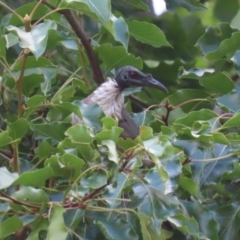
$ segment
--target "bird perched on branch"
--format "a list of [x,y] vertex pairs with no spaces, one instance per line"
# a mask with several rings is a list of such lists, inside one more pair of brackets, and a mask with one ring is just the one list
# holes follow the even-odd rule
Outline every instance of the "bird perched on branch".
[[[99,105],[102,109],[106,116],[109,116],[117,119],[119,127],[123,128],[122,137],[125,138],[130,138],[135,139],[139,134],[139,128],[124,107],[124,101],[123,90],[127,88],[134,87],[150,87],[159,89],[163,91],[167,92],[167,88],[160,82],[154,79],[151,74],[145,74],[137,69],[131,66],[125,66],[119,70],[114,80],[110,78],[96,89],[93,93],[86,98],[82,100],[83,103],[89,105],[95,103]],[[74,114],[72,116],[72,124],[82,123],[82,120]]]

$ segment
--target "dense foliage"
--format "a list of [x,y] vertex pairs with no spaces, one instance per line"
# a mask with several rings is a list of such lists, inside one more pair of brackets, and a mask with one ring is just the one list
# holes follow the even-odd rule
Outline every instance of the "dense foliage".
[[[240,63],[240,9],[238,0],[214,0],[208,1],[186,0],[166,0],[167,11],[158,17],[151,13],[152,5],[140,0],[60,0],[23,1],[0,1],[1,24],[0,29],[0,117],[0,239],[79,239],[154,240],[165,239],[182,240],[186,239],[235,240],[240,239],[239,225],[240,221],[240,195],[239,191],[240,175],[239,155],[240,151],[240,89],[239,85]],[[109,76],[114,76],[116,69],[126,65],[131,65],[151,74],[167,86],[169,94],[153,89],[130,89],[125,94],[134,94],[126,99],[126,107],[140,127],[141,133],[137,139],[122,139],[120,135],[122,130],[115,119],[104,116],[97,105],[86,106],[80,102]],[[70,116],[73,112],[85,120],[85,125],[80,124],[72,126]]]

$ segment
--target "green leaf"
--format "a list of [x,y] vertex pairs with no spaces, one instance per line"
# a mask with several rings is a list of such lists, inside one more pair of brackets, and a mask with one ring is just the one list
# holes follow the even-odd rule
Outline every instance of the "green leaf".
[[[16,9],[15,10],[18,14],[24,18],[26,14],[30,15],[30,14],[34,8],[35,8],[37,3],[36,2],[33,2],[29,3],[21,5]],[[48,7],[42,4],[36,8],[33,17],[32,15],[32,20],[37,20],[41,18],[43,16],[47,14],[51,11]],[[5,25],[5,26],[8,25],[21,26],[22,24],[21,20],[14,14],[11,14],[8,20]],[[60,18],[58,13],[52,13],[46,18],[58,19]]]
[[103,139],[102,144],[107,146],[109,152],[108,153],[108,159],[116,163],[117,165],[119,162],[120,158],[118,158],[117,147],[115,142],[111,140],[104,140]]
[[112,210],[113,209],[117,207],[117,206],[121,204],[121,200],[116,200],[122,197],[121,196],[123,189],[128,182],[128,179],[121,173],[119,173],[117,178],[116,185],[115,183],[107,186],[103,196],[104,196],[105,199],[106,197],[106,201]]
[[219,106],[224,107],[228,109],[232,112],[238,112],[239,108],[240,100],[240,86],[236,86],[233,92],[222,96],[216,99],[219,105]]
[[47,219],[43,217],[38,217],[36,221],[35,222],[31,224],[31,231],[28,237],[28,239],[38,239],[41,231],[47,231],[49,224],[48,219]]
[[7,188],[12,185],[13,182],[18,178],[18,174],[17,173],[13,173],[9,172],[7,168],[5,167],[1,167],[0,170],[0,189],[4,189]]
[[132,198],[133,207],[137,207],[139,212],[140,213],[149,216],[153,216],[158,219],[164,221],[174,214],[177,210],[179,204],[177,200],[170,196],[165,195],[164,193],[156,189],[149,186],[143,185],[142,183],[138,182],[133,185],[133,190],[134,194]]
[[175,8],[181,7],[185,8],[189,11],[191,12],[196,11],[204,11],[208,9],[202,4],[198,2],[200,1],[194,0],[165,0],[166,6],[169,11],[173,11],[177,9]]
[[156,25],[146,22],[134,20],[130,20],[132,21],[128,21],[129,31],[132,37],[133,37],[137,40],[143,43],[146,43],[155,47],[167,46],[171,46],[169,42],[167,41],[165,36],[161,29],[156,26]]
[[[144,240],[149,240],[156,239],[160,240],[171,239],[173,233],[162,228],[161,227],[161,222],[157,225],[160,225],[156,227],[158,228],[158,231],[155,231],[155,229],[153,229],[154,224],[154,220],[147,216],[142,214],[138,214],[139,221],[141,226],[141,230],[143,237]],[[161,228],[161,233],[159,230]]]
[[45,100],[46,100],[47,96],[40,95],[37,95],[33,96],[27,100],[27,106],[30,107],[35,107],[39,105],[42,105]]
[[64,222],[63,214],[65,213],[65,209],[61,206],[59,205],[53,204],[52,211],[52,213],[48,229],[47,240],[56,239],[62,240],[67,238],[68,232]]
[[184,177],[180,177],[179,186],[186,190],[188,192],[192,195],[197,198],[198,196],[198,185],[190,178]]
[[7,145],[13,141],[13,140],[9,135],[9,131],[4,131],[0,133],[0,147]]
[[161,131],[163,135],[167,136],[169,138],[167,139],[174,140],[177,135],[175,131],[173,129],[166,126],[162,126],[161,129],[163,131]]
[[216,93],[225,94],[230,92],[234,88],[234,84],[230,77],[225,73],[220,72],[216,72],[215,73],[213,69],[198,69],[194,68],[196,69],[191,69],[187,71],[183,69],[182,68],[181,78],[188,79],[194,79],[199,80],[200,84],[209,90]]
[[134,140],[127,138],[129,139],[124,139],[120,138],[118,141],[118,147],[119,147],[126,151],[133,148],[137,146],[137,144],[138,144],[140,143],[136,140]]
[[20,175],[18,179],[14,181],[15,186],[16,185],[33,186],[37,187],[41,187],[45,186],[47,180],[53,176],[53,172],[51,168],[50,167],[47,167],[33,171],[25,172]]
[[224,128],[235,127],[240,126],[240,112],[238,113],[237,113],[226,122],[223,124],[222,128]]
[[110,130],[104,130],[96,134],[95,138],[96,138],[100,140],[112,140],[116,143],[119,139],[120,134],[122,133],[123,129],[118,127],[114,127]]
[[29,123],[24,119],[22,118],[13,123],[9,123],[7,128],[9,132],[9,135],[15,140],[23,138],[27,132],[29,128]]
[[[188,113],[189,112],[193,110],[199,110],[203,108],[207,108],[210,104],[210,96],[207,92],[201,90],[195,89],[180,89],[182,90],[177,90],[176,92],[172,94],[167,97],[170,102],[173,106],[177,106],[178,104],[182,104],[181,108],[183,111]],[[179,116],[179,112],[177,117],[182,117],[180,116]],[[171,111],[170,118],[172,114],[172,112]],[[193,101],[188,101],[190,100],[195,100]]]
[[178,119],[176,122],[178,124],[182,124],[186,126],[191,126],[193,125],[195,121],[207,121],[214,118],[218,117],[218,115],[214,112],[210,110],[206,109],[203,109],[199,111],[193,111],[189,113],[186,117]]
[[92,138],[89,131],[85,125],[75,125],[71,127],[65,132],[65,135],[69,137],[70,138],[72,142],[77,143],[86,144],[90,144],[92,142]]
[[168,139],[165,136],[161,137],[157,136],[153,138],[143,142],[144,146],[144,147],[146,150],[148,152],[152,154],[158,158],[161,158],[162,160],[167,157],[168,159],[172,157],[173,157],[174,152],[173,147]]
[[34,112],[36,112],[36,111],[40,106],[44,105],[45,99],[46,101],[47,96],[40,95],[37,95],[33,96],[27,100],[27,110],[26,108],[23,116],[26,118]]
[[23,224],[16,215],[13,216],[4,221],[0,223],[0,235],[1,239],[3,239],[11,234],[15,233],[17,231],[22,228]]
[[85,210],[83,209],[73,209],[66,211],[64,215],[64,221],[66,226],[72,229],[76,229],[79,226],[80,222],[84,216]]
[[135,232],[132,228],[132,226],[124,219],[119,217],[114,219],[109,220],[106,218],[104,218],[98,219],[97,223],[98,225],[106,235],[106,237],[108,236],[111,238],[109,239],[123,240],[121,239],[128,240],[137,240],[138,238],[137,234]]
[[37,149],[35,149],[36,154],[38,154],[39,158],[40,161],[47,158],[48,157],[54,152],[54,148],[46,141],[42,141]]
[[1,45],[0,50],[0,58],[5,58],[6,52],[6,41],[3,37],[0,29],[0,47]]
[[13,46],[18,43],[18,38],[15,34],[11,33],[7,33],[9,34],[5,34],[4,36],[6,44],[6,47],[7,49]]
[[208,59],[213,60],[217,60],[225,56],[229,59],[233,56],[236,51],[236,50],[240,49],[238,42],[240,41],[240,33],[237,29],[231,28],[230,24],[224,23],[220,23],[219,28],[209,27],[206,30],[205,34],[197,41],[196,46],[199,46],[203,53]]
[[66,178],[77,179],[81,171],[83,164],[84,166],[84,161],[78,157],[72,154],[66,153],[60,157],[56,156],[52,156],[45,161],[44,165],[47,166],[51,167],[51,168],[53,171],[55,176],[61,176]]
[[240,50],[237,50],[231,59],[233,62],[237,71],[238,71],[238,74],[240,74]]
[[153,132],[152,128],[151,128],[147,126],[140,126],[140,134],[141,138],[143,141],[146,140],[150,140],[154,138]]
[[101,140],[114,140],[112,141],[117,142],[119,139],[119,137],[123,130],[121,128],[117,127],[117,122],[116,120],[109,117],[106,117],[101,120],[103,123],[103,130],[95,135],[95,138]]
[[107,182],[107,176],[106,172],[100,169],[100,170],[93,172],[88,176],[81,178],[81,185],[86,188],[89,188],[96,189],[106,184]]
[[194,218],[198,223],[200,231],[201,232],[209,239],[214,240],[218,240],[219,238],[218,236],[220,228],[219,224],[216,220],[216,214],[213,210],[212,208],[208,208],[202,204],[198,202],[182,201],[182,203],[184,207],[188,213],[189,217]]
[[230,3],[232,4],[227,4],[226,1],[222,0],[218,0],[215,5],[213,12],[214,16],[222,22],[231,22],[231,21],[237,13],[239,8],[239,2],[235,0]]
[[199,237],[201,236],[201,233],[199,231],[199,227],[197,221],[193,218],[189,218],[189,217],[182,214],[179,214],[169,218],[168,220],[174,224],[179,230],[187,235],[191,234],[190,235],[192,236]]
[[216,132],[212,134],[213,136],[214,142],[223,144],[228,145],[229,145],[229,141],[226,136],[222,133],[218,132]]
[[76,179],[79,175],[83,166],[85,163],[82,159],[72,154],[66,153],[60,157],[60,161],[59,161],[61,168],[64,168],[64,165],[67,171],[71,172],[71,175],[73,175],[73,178]]
[[80,117],[78,112],[74,110],[74,113],[78,116],[81,118],[82,115],[82,117],[84,124],[90,128],[93,128],[97,130],[97,131],[101,130],[101,124],[100,120],[103,113],[102,109],[97,104],[93,104],[87,105],[82,102],[78,100],[76,100],[72,103],[75,105],[78,107],[79,107],[81,113]]
[[100,2],[97,0],[62,0],[59,6],[61,8],[69,8],[83,12],[83,13],[88,15],[96,20],[101,22],[102,23],[108,24],[110,20],[111,9],[110,2],[109,0],[103,0]]
[[60,111],[64,112],[62,111],[65,110],[69,116],[70,113],[75,113],[78,117],[82,118],[82,115],[80,110],[79,107],[71,103],[67,102],[61,102],[57,104],[54,104],[55,109],[57,106],[60,110]]
[[203,143],[199,143],[192,141],[180,140],[182,141],[178,141],[173,145],[181,147],[184,151],[188,158],[192,159],[191,166],[191,171],[194,181],[199,187],[200,191],[205,191],[207,186],[211,186],[214,183],[218,183],[221,179],[224,172],[230,172],[234,170],[234,163],[238,161],[237,156],[228,154],[233,150],[230,146],[226,145],[220,144],[209,145],[205,146]]
[[97,158],[99,154],[98,154],[97,150],[93,148],[93,144],[85,143],[86,142],[81,143],[79,142],[75,142],[71,139],[70,138],[66,138],[61,142],[59,143],[58,147],[64,151],[69,151],[69,149],[76,149],[77,153],[79,153],[82,158],[87,161],[92,161],[92,160]]
[[127,49],[128,45],[129,34],[128,33],[128,27],[125,21],[121,16],[119,17],[118,18],[111,13],[111,9],[110,0],[103,0],[100,2],[97,0],[62,0],[59,6],[60,7],[68,8],[82,12],[87,15],[91,17],[97,21],[102,24],[102,26],[108,30],[112,35],[116,41],[118,41],[122,43],[125,49]]
[[149,9],[148,5],[144,3],[140,0],[123,0],[123,1],[132,6],[136,8],[141,9],[147,11],[149,11]]
[[60,141],[64,139],[65,137],[64,132],[68,129],[69,125],[70,124],[64,123],[52,122],[54,123],[44,124],[32,124],[31,127],[33,129],[34,133],[38,140],[39,139],[52,138],[58,141]]
[[32,29],[30,32],[26,32],[19,28],[14,26],[7,26],[6,28],[9,32],[13,32],[15,34],[19,37],[19,44],[21,48],[28,48],[35,55],[36,59],[40,57],[44,52],[46,48],[47,44],[48,34],[48,30],[53,29],[57,30],[57,26],[53,21],[47,20],[44,21],[46,22],[42,23],[41,23],[34,27]]
[[[56,77],[58,70],[51,62],[41,57],[36,60],[34,56],[29,56],[27,59],[26,68],[24,72],[23,87],[23,91],[24,95],[31,96],[36,89],[37,88],[41,87],[42,92],[43,92],[45,96],[50,89],[51,85],[51,84],[55,77]],[[11,75],[7,73],[7,76],[11,82],[7,82],[8,86],[11,88],[15,86],[15,80],[12,79],[12,75],[17,79],[20,75],[23,62],[21,59],[14,67],[14,70]],[[31,80],[34,79],[34,81]]]
[[[237,223],[239,222],[239,210],[238,206],[239,202],[233,202],[222,206],[220,205],[218,206],[216,218],[220,226],[219,233],[222,238],[223,239],[227,239],[228,237],[231,239],[235,239],[239,238],[239,234],[238,230],[239,228]],[[226,217],[230,220],[226,224]]]
[[[48,203],[49,201],[49,199],[46,193],[41,189],[37,189],[30,187],[23,187],[18,191],[13,193],[11,197],[12,197],[17,200],[23,202],[30,204],[41,206],[44,203]],[[12,203],[11,202],[10,206],[16,210],[16,211],[24,209],[20,204]]]
[[124,18],[120,17],[115,17],[112,13],[111,18],[111,23],[112,21],[114,31],[111,30],[111,28],[107,28],[113,36],[115,40],[121,42],[127,52],[128,46],[129,37],[128,26],[126,22],[125,22]]
[[108,44],[104,44],[99,47],[98,47],[94,50],[99,54],[100,58],[104,63],[105,67],[106,67],[107,71],[109,71],[114,68],[129,65],[133,66],[137,68],[142,69],[142,61],[139,57],[135,58],[134,55],[127,53],[125,49],[121,46],[113,47],[111,44],[107,43]]

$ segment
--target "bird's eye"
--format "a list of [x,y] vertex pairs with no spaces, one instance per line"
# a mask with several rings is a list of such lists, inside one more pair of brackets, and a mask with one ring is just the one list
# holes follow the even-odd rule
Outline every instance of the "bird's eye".
[[125,80],[127,80],[128,79],[127,75],[124,75],[123,78]]
[[131,70],[130,75],[132,78],[137,78],[138,76],[137,72],[133,71],[132,72]]

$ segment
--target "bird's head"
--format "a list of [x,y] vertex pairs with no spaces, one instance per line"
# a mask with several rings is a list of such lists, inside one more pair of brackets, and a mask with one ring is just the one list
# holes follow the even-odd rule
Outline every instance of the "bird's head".
[[137,69],[131,66],[125,66],[119,70],[115,78],[116,81],[121,90],[124,90],[125,88],[136,87],[150,87],[159,89],[163,91],[168,92],[167,88],[160,82],[157,80],[153,78],[151,74],[145,74]]

